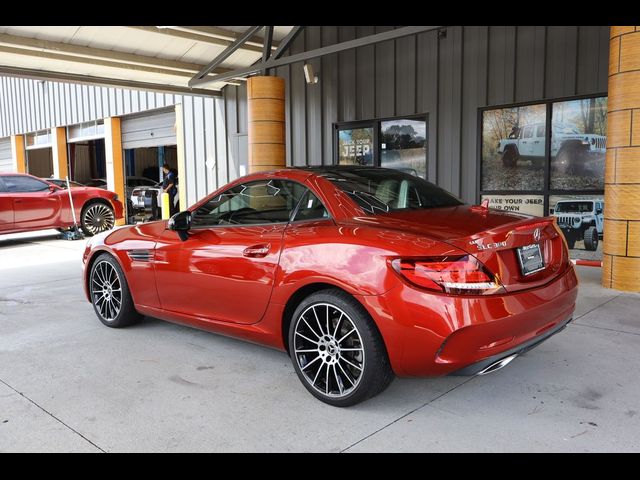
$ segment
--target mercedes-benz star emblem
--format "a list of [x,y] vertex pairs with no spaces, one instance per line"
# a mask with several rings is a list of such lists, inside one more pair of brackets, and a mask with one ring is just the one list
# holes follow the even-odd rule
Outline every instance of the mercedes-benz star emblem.
[[540,228],[536,228],[533,233],[533,237],[536,242],[539,242],[541,237],[541,235]]

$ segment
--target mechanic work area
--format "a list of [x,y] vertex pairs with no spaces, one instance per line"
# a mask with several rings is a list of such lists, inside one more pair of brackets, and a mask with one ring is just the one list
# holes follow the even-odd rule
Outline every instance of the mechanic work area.
[[637,368],[640,364],[640,201],[640,99],[640,26],[0,26],[0,452],[636,452],[640,450]]

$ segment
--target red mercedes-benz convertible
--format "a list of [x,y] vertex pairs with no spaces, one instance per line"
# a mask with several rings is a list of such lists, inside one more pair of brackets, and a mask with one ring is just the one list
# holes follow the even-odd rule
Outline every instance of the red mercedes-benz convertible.
[[84,285],[98,317],[106,326],[123,327],[146,315],[252,341],[287,351],[302,383],[314,396],[331,405],[349,406],[371,397],[385,389],[395,376],[475,375],[496,370],[565,327],[574,311],[578,283],[563,236],[552,218],[539,218],[467,205],[439,187],[417,177],[394,170],[368,167],[311,167],[253,174],[234,181],[169,220],[127,227],[92,237],[84,253]]
[[[68,191],[54,184],[27,174],[11,173],[9,174],[0,174],[0,234],[23,232],[54,228],[62,230],[72,227],[74,223]],[[71,191],[76,218],[85,234],[91,235],[114,228],[115,220],[123,217],[123,206],[114,192],[92,187],[73,187]]]

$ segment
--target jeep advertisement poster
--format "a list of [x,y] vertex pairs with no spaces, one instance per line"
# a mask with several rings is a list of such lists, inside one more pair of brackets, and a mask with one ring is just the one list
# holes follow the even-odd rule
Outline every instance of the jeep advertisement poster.
[[550,189],[555,190],[604,190],[604,170],[606,151],[607,107],[607,97],[603,97],[554,103],[552,107],[552,119]]
[[482,190],[542,190],[544,185],[545,149],[546,130],[545,123],[547,106],[543,104],[518,107],[514,107],[484,111],[482,121]]
[[481,126],[481,199],[488,199],[492,208],[539,216],[552,215],[556,217],[571,250],[571,258],[600,260],[602,252],[604,196],[604,171],[606,152],[607,110],[607,96],[486,110],[482,111]]
[[344,165],[373,165],[373,141],[374,137],[373,128],[369,127],[363,128],[345,129],[339,131],[338,140],[339,164]]
[[573,259],[602,260],[602,247],[604,216],[604,195],[550,195],[549,200],[550,215],[554,216],[565,237]]

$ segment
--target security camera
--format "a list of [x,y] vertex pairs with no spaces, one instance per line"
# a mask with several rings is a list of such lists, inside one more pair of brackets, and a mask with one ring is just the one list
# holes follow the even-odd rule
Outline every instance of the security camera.
[[314,74],[313,66],[310,64],[304,64],[303,68],[305,76],[306,83],[310,85],[313,84],[317,84],[318,82],[318,76]]

